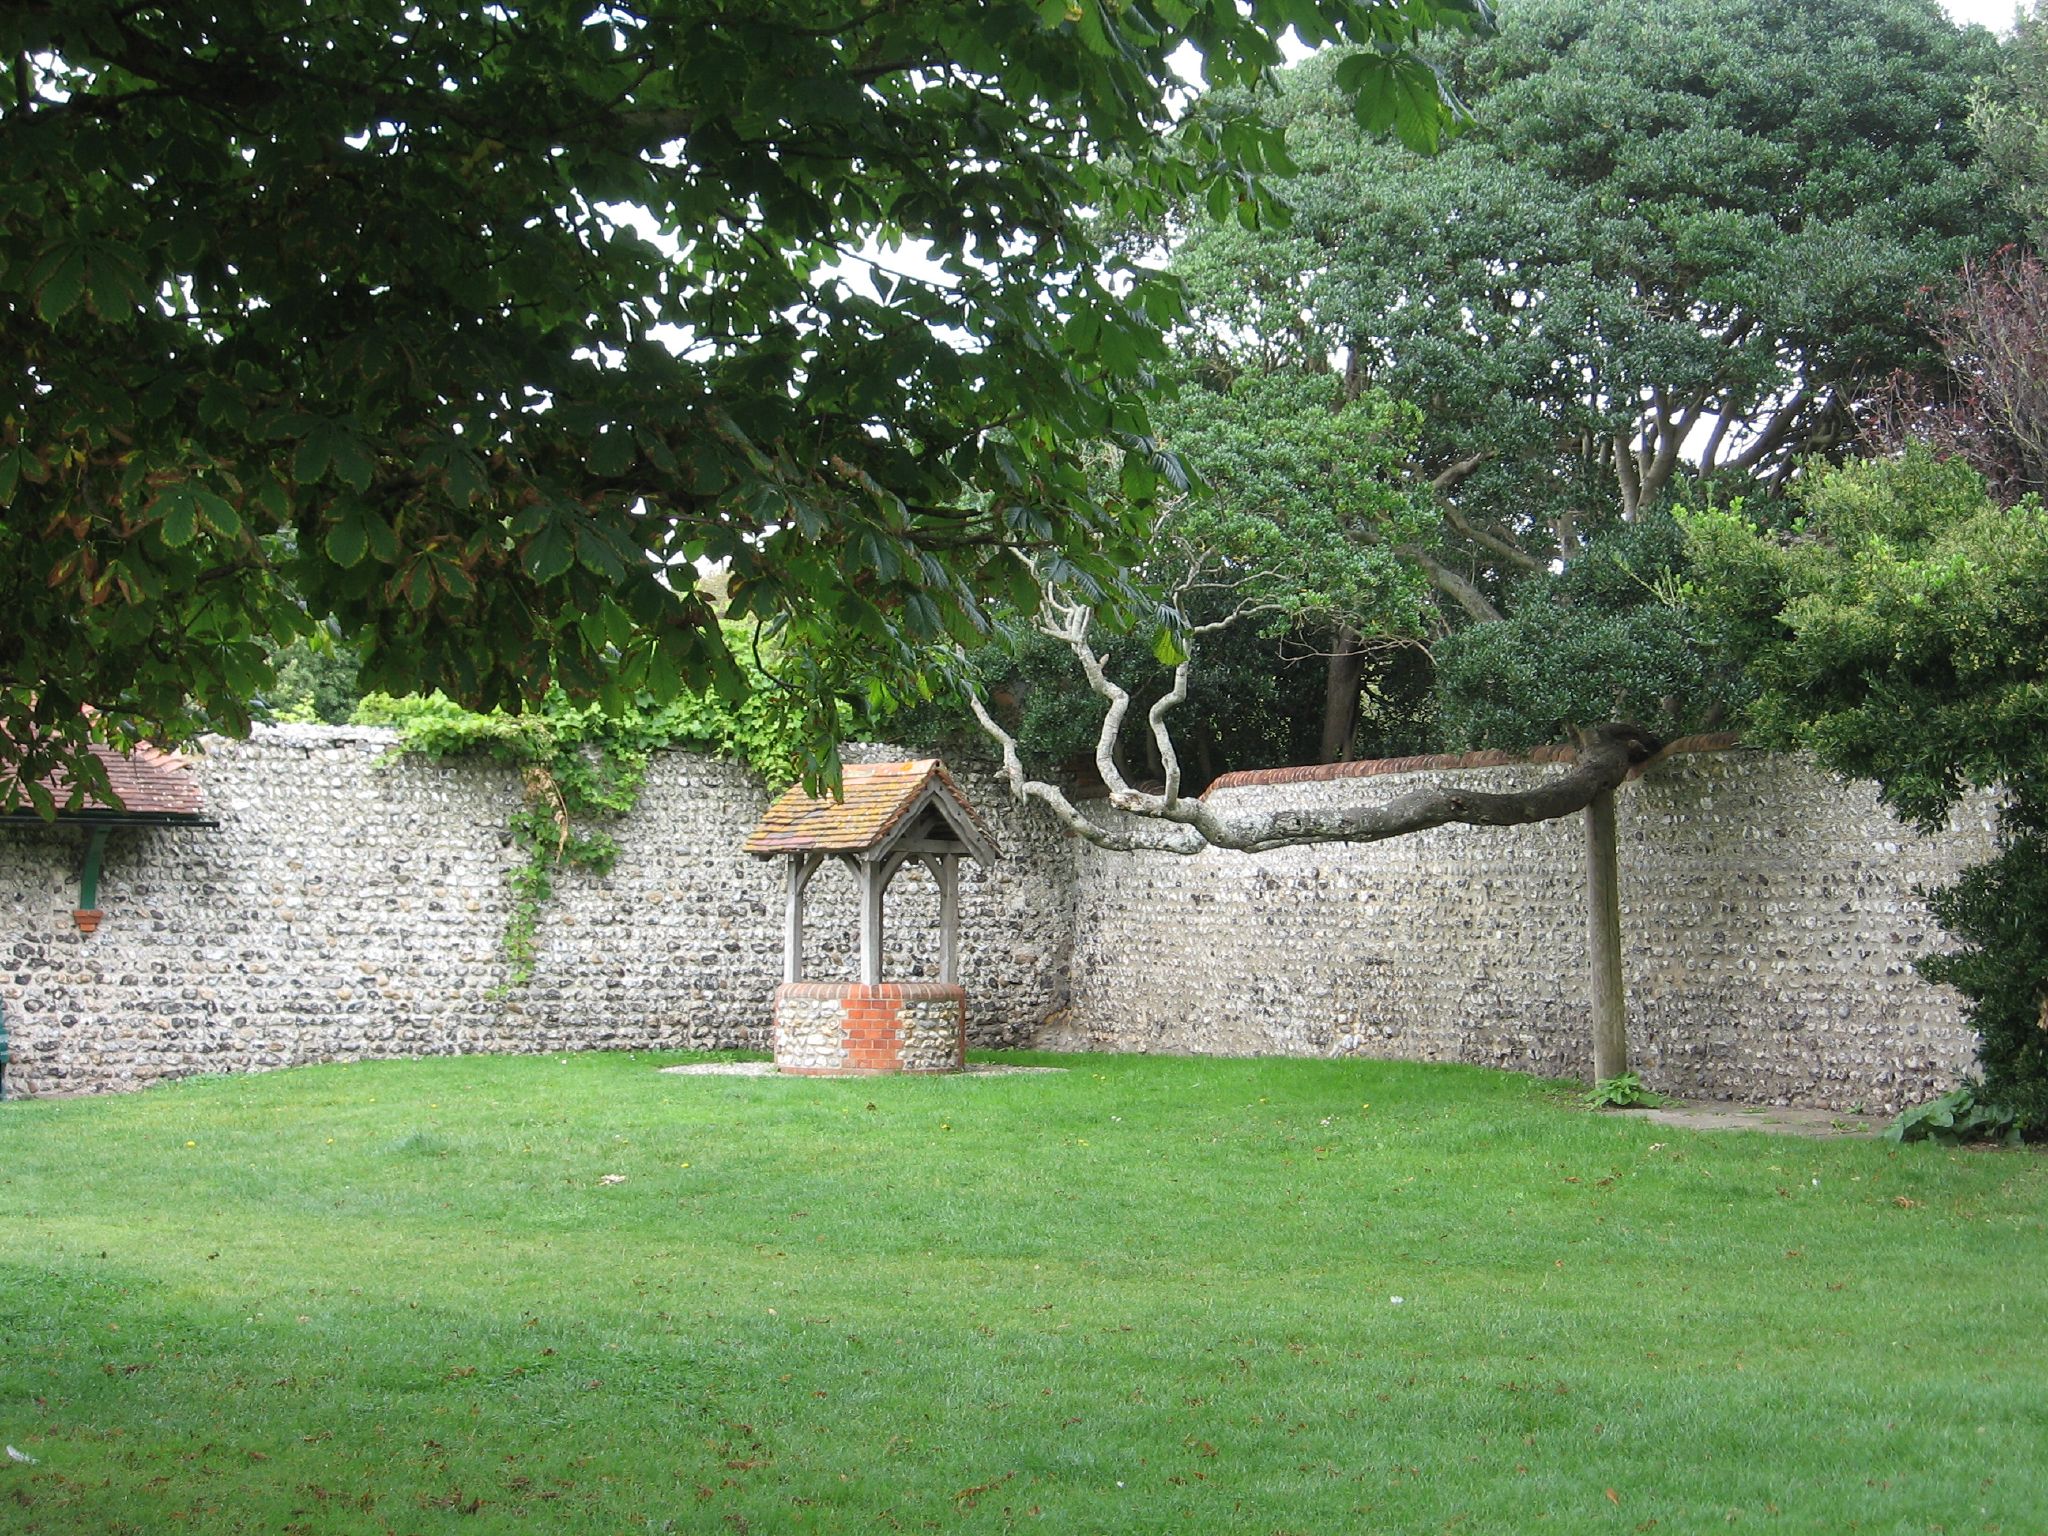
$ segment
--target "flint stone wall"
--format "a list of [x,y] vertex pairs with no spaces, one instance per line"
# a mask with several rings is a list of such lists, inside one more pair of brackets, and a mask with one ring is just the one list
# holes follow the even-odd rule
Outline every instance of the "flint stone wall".
[[[781,962],[782,869],[736,851],[767,799],[743,769],[682,752],[657,757],[609,877],[563,871],[541,917],[536,978],[510,990],[502,941],[513,852],[502,829],[520,791],[512,771],[476,762],[383,761],[391,732],[295,726],[212,747],[197,768],[219,830],[118,830],[108,842],[96,936],[73,928],[83,833],[16,828],[0,839],[1,1000],[14,1047],[9,1091],[39,1093],[138,1086],[167,1076],[378,1056],[596,1048],[767,1047]],[[1190,858],[1105,854],[1071,841],[988,778],[965,772],[961,784],[992,824],[1006,856],[991,870],[963,865],[961,959],[970,1046],[1367,1056],[1463,1061],[1576,1077],[1588,1066],[1582,835],[1578,819],[1509,831],[1449,828],[1381,844]],[[1946,836],[1922,839],[1892,820],[1865,785],[1843,785],[1796,759],[1726,751],[1668,759],[1618,797],[1633,1062],[1653,1087],[1678,1093],[1880,1111],[1947,1089],[1968,1069],[1975,1047],[1953,994],[1919,980],[1910,962],[1942,937],[1913,888],[1942,883],[1991,852],[1991,805],[1974,799]],[[1224,790],[1217,803],[1255,808],[1397,794],[1437,778],[1496,789],[1546,771],[1522,766]],[[937,892],[929,874],[907,866],[889,893],[888,978],[937,978]],[[857,979],[854,882],[835,864],[811,884],[806,977]]]
[[[1583,822],[1577,818],[1513,829],[1446,828],[1377,844],[1178,857],[1085,852],[1079,866],[1074,1006],[1038,1036],[1044,1047],[1197,1053],[1361,1056],[1475,1063],[1581,1079],[1590,1067]],[[1867,784],[1845,784],[1792,757],[1729,750],[1670,758],[1617,794],[1631,1063],[1653,1088],[1683,1095],[1890,1111],[1948,1089],[1969,1069],[1976,1045],[1953,992],[1921,981],[1911,962],[1944,936],[1913,889],[1941,884],[1993,852],[1990,798],[1973,798],[1945,836],[1923,839],[1890,817]],[[1491,790],[1526,784],[1545,770],[1511,766],[1219,790],[1212,804],[1248,811],[1385,798],[1438,782]]]
[[941,997],[906,998],[900,1008],[900,1062],[905,1071],[934,1073],[958,1070],[962,1064],[958,1047],[960,1024],[960,1005],[957,1001]]
[[[140,1086],[163,1077],[373,1057],[600,1048],[767,1048],[782,955],[783,868],[738,852],[768,801],[757,780],[737,766],[677,751],[654,760],[636,812],[613,828],[621,853],[607,877],[562,870],[540,918],[536,976],[512,989],[502,947],[514,853],[503,828],[520,794],[513,771],[482,762],[383,761],[396,734],[359,728],[262,728],[248,743],[213,742],[197,767],[217,830],[116,829],[108,841],[98,901],[105,923],[89,938],[73,927],[85,835],[74,827],[0,835],[0,915],[8,934],[0,990],[12,1046],[9,1092],[31,1094]],[[1016,1045],[1065,1002],[1072,866],[1068,844],[1045,822],[1014,817],[1001,790],[968,774],[962,786],[991,822],[1006,857],[990,869],[962,864],[960,964],[973,1046]],[[853,879],[835,864],[810,885],[806,975],[821,980],[858,978]],[[936,883],[921,869],[903,872],[890,889],[886,974],[905,979],[938,976]]]

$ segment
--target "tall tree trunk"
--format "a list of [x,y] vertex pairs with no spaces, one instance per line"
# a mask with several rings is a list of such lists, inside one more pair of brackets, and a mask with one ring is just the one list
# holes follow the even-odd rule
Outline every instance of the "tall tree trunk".
[[1349,757],[1357,719],[1359,694],[1365,659],[1358,633],[1348,626],[1339,625],[1333,638],[1326,673],[1326,686],[1321,738],[1318,760],[1325,763],[1340,761]]
[[1585,809],[1587,883],[1593,1048],[1592,1080],[1596,1084],[1627,1073],[1626,1017],[1620,922],[1617,821],[1614,789],[1608,788],[1596,793]]

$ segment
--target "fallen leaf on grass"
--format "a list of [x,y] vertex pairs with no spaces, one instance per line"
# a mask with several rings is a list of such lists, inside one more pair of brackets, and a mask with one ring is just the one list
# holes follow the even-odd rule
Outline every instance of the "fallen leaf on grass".
[[956,1492],[953,1497],[955,1503],[961,1510],[972,1510],[983,1496],[1013,1480],[1017,1473],[1013,1471],[979,1485],[974,1485]]

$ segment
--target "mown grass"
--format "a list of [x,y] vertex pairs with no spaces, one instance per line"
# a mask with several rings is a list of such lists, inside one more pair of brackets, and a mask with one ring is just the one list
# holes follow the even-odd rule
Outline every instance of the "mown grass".
[[1581,1111],[1546,1084],[1477,1070],[1360,1063],[1066,1057],[1063,1076],[835,1081],[660,1076],[645,1055],[399,1062],[190,1082],[129,1097],[0,1105],[0,1438],[37,1462],[0,1461],[0,1528],[12,1532],[1367,1532],[1578,1530],[2048,1531],[2048,1159],[2016,1154],[1683,1132]]

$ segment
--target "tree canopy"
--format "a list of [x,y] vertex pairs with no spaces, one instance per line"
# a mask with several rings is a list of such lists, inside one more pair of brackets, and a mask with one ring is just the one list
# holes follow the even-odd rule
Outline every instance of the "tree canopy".
[[[1523,746],[1607,719],[1634,719],[1665,736],[1714,725],[1734,700],[1737,669],[1705,655],[1670,598],[1683,578],[1687,552],[1662,504],[1681,483],[1689,496],[1780,493],[1813,453],[1841,456],[1857,447],[1856,406],[1903,368],[1928,366],[1941,339],[1939,290],[1966,256],[1989,251],[2011,226],[1981,171],[1968,117],[1976,79],[2001,56],[1988,33],[1959,29],[1929,0],[1833,0],[1794,9],[1761,0],[1524,0],[1503,8],[1495,35],[1436,39],[1428,52],[1472,110],[1470,129],[1427,158],[1361,129],[1347,95],[1361,57],[1332,50],[1284,73],[1268,115],[1288,128],[1291,221],[1252,229],[1190,217],[1185,206],[1128,236],[1134,247],[1164,239],[1193,308],[1173,337],[1180,389],[1152,415],[1161,440],[1210,481],[1209,519],[1306,595],[1343,591],[1347,568],[1370,574],[1379,601],[1305,602],[1267,648],[1208,642],[1184,712],[1194,763],[1208,766],[1202,743],[1242,739],[1207,701],[1243,698],[1263,718],[1282,696],[1321,725],[1288,741],[1289,762],[1445,746]],[[1171,684],[1136,648],[1102,640],[1105,661],[1145,705]],[[1020,744],[1035,746],[1032,710],[1080,746],[1079,706],[1094,703],[1073,678],[1062,701],[1038,700],[1019,722]],[[1321,661],[1321,700],[1305,685],[1306,657]],[[1145,747],[1133,710],[1123,745]]]
[[[1422,28],[1480,17],[1477,0],[1049,0],[965,6],[931,0],[661,0],[595,7],[264,0],[206,8],[50,0],[0,17],[11,81],[0,109],[0,331],[10,363],[0,415],[0,573],[14,607],[0,649],[0,722],[21,781],[77,754],[83,708],[112,736],[243,727],[272,643],[330,616],[360,644],[367,687],[444,688],[474,705],[514,703],[554,685],[602,695],[740,682],[710,612],[681,571],[726,562],[734,615],[773,625],[823,741],[844,686],[910,689],[930,642],[976,635],[988,595],[1030,591],[1020,549],[1109,598],[1167,460],[1152,449],[1144,392],[1179,303],[1173,280],[1116,261],[1089,214],[1142,219],[1188,197],[1255,225],[1274,213],[1266,177],[1287,167],[1279,133],[1245,108],[1197,96],[1168,60],[1192,43],[1210,84],[1249,87],[1279,62],[1278,34],[1371,45],[1352,96],[1361,115],[1426,145],[1447,120],[1434,75],[1412,52]],[[1129,449],[1112,495],[1090,486],[1080,449],[1105,439]],[[910,248],[943,276],[917,277],[891,254]]]
[[1807,454],[1849,446],[1856,400],[1876,381],[1931,351],[1912,313],[1918,294],[2003,235],[1968,126],[1972,85],[1998,57],[1989,33],[1956,28],[1931,0],[1660,0],[1623,7],[1598,0],[1525,0],[1503,8],[1495,36],[1440,45],[1436,58],[1475,118],[1473,128],[1429,159],[1359,134],[1343,98],[1355,60],[1319,56],[1289,73],[1275,111],[1302,172],[1287,189],[1296,214],[1285,229],[1193,228],[1175,255],[1200,317],[1185,343],[1269,367],[1340,368],[1349,388],[1379,387],[1421,409],[1418,469],[1441,484],[1440,529],[1417,553],[1460,620],[1498,618],[1520,579],[1576,557],[1590,533],[1651,505],[1680,472],[1728,470],[1781,487]]
[[1466,626],[1438,640],[1432,649],[1440,736],[1446,747],[1524,748],[1565,738],[1575,726],[1605,719],[1635,720],[1670,736],[1721,725],[1744,694],[1745,681],[1739,661],[1713,653],[1680,601],[1690,553],[1672,513],[1659,509],[1597,533],[1560,573],[1530,577],[1515,589],[1504,620]]

